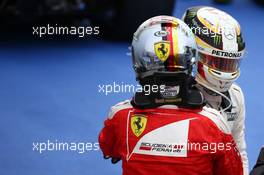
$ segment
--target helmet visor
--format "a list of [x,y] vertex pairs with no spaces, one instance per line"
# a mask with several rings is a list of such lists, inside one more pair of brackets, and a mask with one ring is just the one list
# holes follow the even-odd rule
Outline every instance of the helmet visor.
[[182,71],[186,70],[190,68],[191,60],[194,56],[195,55],[189,54],[185,54],[169,55],[167,59],[164,61],[160,60],[156,55],[152,55],[150,54],[140,58],[140,60],[134,60],[135,64],[136,63],[142,67],[143,70],[148,71],[150,70],[165,71],[173,72],[178,71]]
[[199,61],[204,64],[208,66],[209,68],[223,72],[225,72],[230,73],[235,72],[239,69],[240,65],[241,59],[234,59],[218,57],[213,56],[204,54],[199,52]]

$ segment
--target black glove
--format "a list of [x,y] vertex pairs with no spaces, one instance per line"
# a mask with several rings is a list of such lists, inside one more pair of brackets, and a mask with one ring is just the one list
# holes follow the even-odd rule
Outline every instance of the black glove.
[[115,164],[121,160],[121,158],[117,158],[109,156],[104,156],[104,159],[108,159],[111,158],[111,163],[114,164]]

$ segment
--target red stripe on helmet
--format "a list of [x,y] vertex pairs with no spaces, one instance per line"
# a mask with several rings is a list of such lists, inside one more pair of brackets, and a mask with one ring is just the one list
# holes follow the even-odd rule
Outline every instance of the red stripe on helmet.
[[203,65],[199,60],[198,65],[198,73],[205,79],[206,79],[205,74],[203,67]]
[[168,32],[167,41],[171,42],[170,43],[170,54],[168,59],[167,60],[167,67],[169,71],[174,71],[174,58],[175,60],[174,56],[173,43],[173,37],[172,32],[173,34],[172,29],[172,24],[168,23],[170,24],[167,24],[167,30]]

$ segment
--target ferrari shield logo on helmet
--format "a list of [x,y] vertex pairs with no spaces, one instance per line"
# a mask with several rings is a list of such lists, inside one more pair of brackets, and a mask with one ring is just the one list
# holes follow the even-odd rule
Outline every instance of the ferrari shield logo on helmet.
[[142,134],[146,127],[147,121],[147,119],[145,115],[137,114],[136,114],[132,116],[131,119],[131,129],[134,134],[138,137]]
[[163,62],[165,62],[169,56],[170,54],[170,43],[166,41],[160,41],[162,42],[158,42],[154,44],[154,48],[156,56]]

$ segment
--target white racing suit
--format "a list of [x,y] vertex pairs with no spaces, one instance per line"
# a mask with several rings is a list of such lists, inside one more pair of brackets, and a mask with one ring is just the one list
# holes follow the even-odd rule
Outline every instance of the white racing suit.
[[[249,167],[247,154],[246,150],[245,133],[245,102],[243,93],[241,89],[237,84],[233,83],[227,93],[232,103],[232,106],[227,110],[223,112],[222,113],[222,114],[225,118],[227,123],[230,128],[231,132],[236,143],[242,158],[244,175],[248,175],[249,173]],[[226,107],[227,106],[223,106],[223,97],[219,95],[211,94],[208,92],[203,88],[198,86],[198,87],[202,92],[207,102],[207,106],[209,106],[220,111]]]

